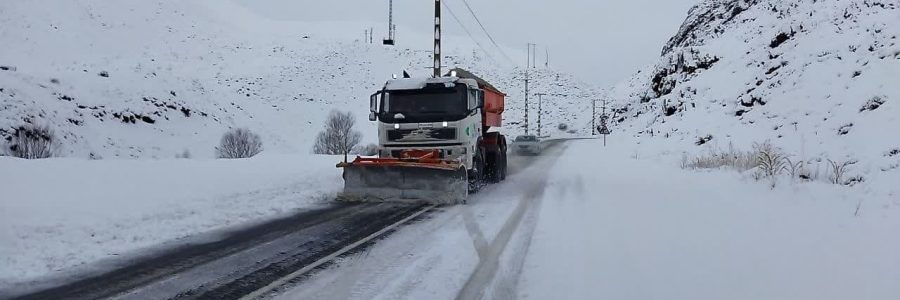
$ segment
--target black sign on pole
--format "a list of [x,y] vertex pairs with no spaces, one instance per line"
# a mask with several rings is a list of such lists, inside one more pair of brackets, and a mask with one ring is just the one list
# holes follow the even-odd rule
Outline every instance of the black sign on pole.
[[608,121],[609,117],[606,113],[605,110],[605,104],[604,107],[604,112],[600,117],[600,124],[597,128],[598,133],[603,136],[604,141],[604,145],[605,147],[607,143],[606,140],[606,136],[610,134],[610,131],[608,127]]

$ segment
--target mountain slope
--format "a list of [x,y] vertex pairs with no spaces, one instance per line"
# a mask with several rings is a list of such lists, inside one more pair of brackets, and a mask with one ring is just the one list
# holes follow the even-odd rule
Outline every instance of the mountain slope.
[[855,175],[877,177],[886,172],[895,172],[900,164],[900,141],[894,137],[900,114],[900,91],[895,86],[900,74],[900,26],[900,2],[877,0],[802,0],[705,0],[692,9],[679,31],[664,47],[660,60],[617,86],[609,94],[618,101],[617,126],[641,140],[666,140],[660,147],[695,153],[706,151],[697,145],[724,147],[731,145],[748,150],[753,143],[768,140],[792,155],[819,163],[827,159],[859,162],[853,166]]
[[[64,139],[63,155],[83,157],[169,157],[188,151],[199,157],[210,157],[221,134],[231,127],[247,127],[262,134],[268,152],[307,152],[329,109],[353,110],[368,141],[375,141],[371,123],[364,122],[368,96],[393,74],[409,69],[414,75],[425,75],[422,67],[430,64],[427,52],[393,48],[353,41],[362,25],[271,21],[264,19],[229,1],[86,1],[18,2],[4,3],[0,15],[0,44],[5,45],[0,58],[0,138],[7,138],[23,123],[49,124]],[[547,70],[538,73],[547,79],[546,92],[573,97],[558,100],[544,122],[553,127],[557,121],[586,124],[590,116],[584,113],[582,98],[595,98],[591,88],[567,75]],[[507,120],[515,125],[522,97],[520,71],[485,60],[477,53],[457,56],[451,52],[446,64],[471,69],[510,94]],[[508,133],[515,134],[522,130],[511,126]],[[455,53],[472,53],[468,49]]]

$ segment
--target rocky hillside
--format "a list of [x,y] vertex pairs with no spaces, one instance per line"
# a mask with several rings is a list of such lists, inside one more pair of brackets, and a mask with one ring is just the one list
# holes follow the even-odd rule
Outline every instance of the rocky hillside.
[[707,150],[703,147],[737,147],[748,150],[753,143],[767,141],[802,159],[853,161],[855,172],[874,176],[900,168],[900,140],[895,132],[900,128],[900,90],[896,87],[900,74],[900,17],[900,1],[890,0],[705,0],[692,9],[678,32],[664,47],[659,61],[618,85],[608,94],[619,106],[615,120],[619,129],[641,140],[666,140],[661,145],[695,153]]
[[[189,151],[194,157],[210,157],[222,133],[233,127],[247,127],[261,134],[268,152],[307,152],[328,111],[335,109],[354,111],[369,142],[374,140],[372,125],[365,120],[368,96],[393,74],[408,70],[415,75],[427,75],[423,67],[431,64],[427,52],[385,47],[354,40],[364,26],[269,21],[229,1],[111,1],[90,0],[84,1],[16,2],[3,3],[0,12],[0,79],[0,144],[24,123],[47,124],[63,139],[62,156],[143,158],[170,157]],[[595,91],[567,75],[545,70],[536,73],[542,78],[539,91],[554,95],[544,123],[554,128],[562,121],[584,132],[590,117],[585,99],[597,97]],[[515,134],[523,130],[515,125],[523,114],[521,71],[493,63],[476,52],[463,49],[448,57],[447,65],[472,69],[509,94],[508,133]]]

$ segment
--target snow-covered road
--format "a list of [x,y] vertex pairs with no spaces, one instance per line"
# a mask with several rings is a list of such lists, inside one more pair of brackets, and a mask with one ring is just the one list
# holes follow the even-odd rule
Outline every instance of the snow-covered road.
[[900,223],[897,209],[875,205],[864,205],[859,217],[854,215],[858,201],[852,188],[813,183],[784,184],[774,189],[731,171],[695,172],[682,170],[668,158],[634,159],[635,145],[615,140],[605,149],[598,140],[570,141],[510,178],[508,184],[486,190],[467,206],[445,208],[442,214],[433,214],[431,220],[408,226],[364,252],[339,260],[336,264],[282,294],[281,299],[506,299],[511,298],[534,299],[896,299],[900,292],[900,239],[894,234]]

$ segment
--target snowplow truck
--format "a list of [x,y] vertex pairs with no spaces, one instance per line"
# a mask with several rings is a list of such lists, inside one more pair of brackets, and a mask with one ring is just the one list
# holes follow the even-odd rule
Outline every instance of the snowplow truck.
[[447,76],[434,78],[400,78],[387,81],[383,88],[371,96],[369,120],[377,123],[379,143],[376,157],[356,157],[353,161],[337,164],[343,169],[344,189],[339,198],[348,201],[383,202],[422,202],[436,204],[462,204],[467,202],[468,195],[476,192],[486,184],[500,182],[506,178],[507,166],[507,143],[505,137],[496,131],[501,126],[505,95],[486,81],[462,69],[453,69]]

